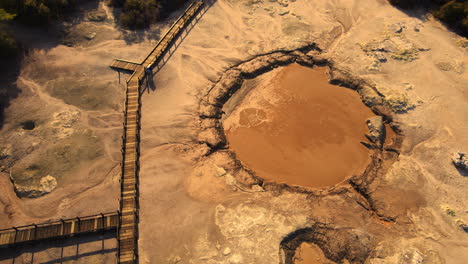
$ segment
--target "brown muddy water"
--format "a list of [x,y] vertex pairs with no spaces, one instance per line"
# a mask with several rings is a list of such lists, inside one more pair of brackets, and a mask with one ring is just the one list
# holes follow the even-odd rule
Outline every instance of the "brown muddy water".
[[305,243],[304,241],[296,250],[296,252],[294,260],[294,264],[330,264],[335,263],[329,260],[325,257],[323,252],[317,245],[313,244]]
[[370,161],[370,151],[359,142],[365,139],[364,135],[367,131],[365,120],[374,115],[362,102],[356,92],[349,89],[329,84],[326,75],[326,69],[322,67],[313,69],[294,64],[276,69],[255,79],[244,82],[244,86],[238,91],[239,97],[235,95],[227,105],[234,104],[228,112],[223,122],[230,149],[234,151],[240,160],[264,179],[295,185],[311,187],[321,187],[333,185],[352,175],[361,173]]

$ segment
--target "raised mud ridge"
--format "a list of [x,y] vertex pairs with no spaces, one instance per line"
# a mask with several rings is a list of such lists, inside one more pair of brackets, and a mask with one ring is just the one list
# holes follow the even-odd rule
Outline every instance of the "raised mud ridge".
[[[372,194],[377,187],[381,177],[398,157],[403,138],[397,122],[393,120],[394,111],[385,104],[384,96],[378,92],[374,85],[352,75],[344,70],[337,68],[332,61],[323,56],[318,48],[314,45],[309,45],[298,49],[288,51],[282,50],[260,55],[227,69],[217,81],[201,96],[199,108],[199,119],[200,131],[198,135],[199,144],[206,144],[209,149],[205,158],[209,158],[222,163],[225,171],[232,176],[235,186],[243,191],[251,192],[268,191],[277,194],[287,191],[307,194],[311,202],[321,197],[337,195],[350,197],[365,210],[369,212],[375,220],[385,222],[395,222],[394,216],[386,214],[385,209],[374,200]],[[251,170],[244,165],[229,148],[221,121],[223,113],[223,106],[228,100],[242,85],[245,79],[252,79],[277,67],[286,65],[296,63],[306,67],[323,66],[328,67],[329,83],[349,88],[356,91],[365,105],[371,109],[375,114],[383,117],[384,123],[389,125],[397,133],[391,144],[384,146],[372,143],[365,145],[372,151],[371,160],[364,172],[360,175],[354,175],[343,182],[327,188],[308,188],[267,181],[259,177]],[[339,262],[345,259],[354,262],[362,263],[371,253],[376,244],[372,235],[353,228],[336,227],[325,223],[316,222],[312,227],[298,230],[285,237],[280,246],[284,263],[293,263],[293,259],[296,248],[303,242],[313,242],[321,248],[328,259]]]

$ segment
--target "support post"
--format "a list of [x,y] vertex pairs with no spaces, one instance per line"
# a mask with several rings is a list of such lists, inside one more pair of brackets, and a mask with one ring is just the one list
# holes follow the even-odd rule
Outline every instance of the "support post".
[[62,219],[60,219],[61,225],[61,230],[60,235],[63,236],[64,235],[65,225],[65,221]]
[[104,229],[105,227],[104,223],[105,219],[104,215],[105,214],[101,213],[101,219],[102,217],[101,222],[101,228]]
[[37,228],[38,228],[36,224],[32,224],[34,225],[34,239],[32,240],[36,240],[37,236]]
[[14,241],[12,242],[16,243],[17,241],[18,229],[15,227],[13,227],[15,231]]

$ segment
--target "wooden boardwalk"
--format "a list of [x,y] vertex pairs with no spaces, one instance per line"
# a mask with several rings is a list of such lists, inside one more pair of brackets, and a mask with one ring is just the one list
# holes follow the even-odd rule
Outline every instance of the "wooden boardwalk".
[[127,71],[131,72],[135,71],[140,64],[138,63],[133,62],[120,59],[113,59],[115,60],[111,63],[110,67],[115,69]]
[[0,247],[14,245],[27,242],[60,237],[71,236],[85,233],[111,230],[115,230],[119,225],[119,213],[117,212],[67,219],[45,223],[9,228],[0,230]]
[[121,191],[120,210],[121,214],[120,225],[118,233],[119,249],[118,262],[128,264],[137,262],[138,254],[138,184],[139,158],[139,138],[140,116],[141,103],[140,92],[140,86],[147,73],[151,72],[161,58],[176,38],[194,17],[203,5],[203,1],[199,0],[192,2],[181,16],[170,28],[144,60],[138,65],[134,63],[122,60],[114,60],[110,67],[129,71],[133,69],[133,73],[127,81],[126,85],[127,87],[125,105],[125,119],[124,126],[122,176],[121,183]]
[[140,93],[140,86],[147,73],[151,73],[153,69],[182,31],[192,20],[200,10],[204,4],[203,0],[194,0],[185,11],[173,24],[147,56],[141,63],[137,63],[116,58],[109,66],[114,69],[121,70],[133,73],[126,83],[124,130],[122,152],[123,156],[122,167],[120,208],[118,212],[76,218],[0,230],[0,247],[26,242],[85,233],[117,229],[119,246],[118,263],[130,264],[137,263],[138,253],[138,185],[139,157],[139,135],[141,102]]

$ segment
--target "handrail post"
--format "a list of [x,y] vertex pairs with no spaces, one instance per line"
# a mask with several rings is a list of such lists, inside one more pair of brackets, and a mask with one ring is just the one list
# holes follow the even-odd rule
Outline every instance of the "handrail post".
[[105,214],[101,213],[101,219],[102,217],[101,222],[101,229],[104,229],[105,227],[105,222],[104,215]]
[[33,222],[34,228],[34,239],[32,240],[36,240],[37,236],[37,230],[38,226],[34,223]]
[[18,228],[14,227],[13,228],[15,231],[14,241],[12,242],[17,243]]

